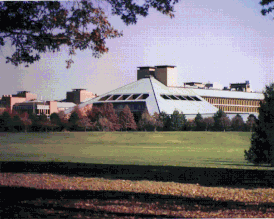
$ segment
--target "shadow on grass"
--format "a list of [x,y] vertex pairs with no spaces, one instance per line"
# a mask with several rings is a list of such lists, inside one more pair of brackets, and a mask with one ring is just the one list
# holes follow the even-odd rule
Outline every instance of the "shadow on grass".
[[[59,215],[71,215],[80,213],[81,215],[92,216],[96,215],[99,217],[103,215],[145,217],[167,217],[170,215],[156,215],[153,213],[131,213],[127,211],[121,212],[115,212],[115,205],[122,205],[129,208],[135,205],[147,206],[149,204],[156,204],[155,209],[157,208],[169,211],[178,211],[178,206],[185,211],[201,211],[208,212],[229,209],[239,209],[261,211],[265,211],[270,208],[274,207],[274,203],[258,204],[247,204],[243,202],[229,201],[217,201],[210,198],[206,198],[200,197],[190,198],[182,196],[163,195],[144,193],[140,193],[113,191],[101,191],[79,190],[46,190],[29,188],[0,186],[1,199],[0,212],[0,216],[10,218],[21,218],[27,215],[36,218],[46,216],[48,217],[47,211],[53,211],[52,214]],[[114,211],[101,208],[98,210],[97,206],[103,207],[109,205],[114,206]],[[84,205],[90,200],[96,200],[96,205]],[[74,205],[80,202],[84,202],[81,207]],[[118,204],[122,199],[123,203]]]
[[160,181],[167,182],[191,183],[195,184],[198,183],[204,186],[224,186],[245,188],[258,187],[273,187],[274,179],[272,170],[253,170],[237,169],[215,168],[180,167],[164,166],[152,166],[130,165],[118,165],[96,164],[61,162],[0,162],[0,172],[16,172],[18,173],[22,172],[37,173],[50,173],[71,176],[96,177],[100,177],[108,179],[142,180]]

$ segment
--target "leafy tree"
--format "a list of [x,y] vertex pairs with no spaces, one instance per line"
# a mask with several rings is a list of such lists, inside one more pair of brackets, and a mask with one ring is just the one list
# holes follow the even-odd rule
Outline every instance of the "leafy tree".
[[101,119],[100,117],[97,123],[100,131],[112,131],[113,129],[113,125],[107,118],[103,117]]
[[85,132],[86,132],[86,129],[92,126],[92,125],[88,117],[82,117],[82,118],[78,120],[77,124],[79,127],[83,127]]
[[64,113],[64,111],[60,111],[58,114],[58,115],[60,119],[61,124],[60,122],[61,126],[60,124],[60,131],[65,130],[68,128],[68,120],[67,116],[68,118],[67,114]]
[[[12,1],[0,2],[0,21],[6,21],[1,23],[0,32],[0,46],[4,47],[9,40],[15,51],[11,57],[7,57],[7,61],[17,66],[22,63],[27,65],[39,60],[41,53],[60,51],[62,46],[68,46],[70,56],[75,55],[75,50],[91,50],[94,57],[98,57],[108,51],[106,44],[106,39],[114,38],[122,36],[122,33],[114,29],[109,22],[102,7],[96,6],[93,1],[80,0],[71,2],[47,1],[29,1]],[[128,25],[137,23],[137,16],[147,17],[150,6],[163,13],[172,17],[174,10],[173,6],[179,0],[149,0],[142,3],[138,4],[131,0],[105,0],[110,6],[113,14],[119,16]],[[71,57],[67,62],[68,69],[73,61]]]
[[23,124],[19,116],[20,115],[15,115],[13,118],[12,125],[13,123],[13,128],[16,129],[19,133],[21,131]]
[[120,124],[122,129],[127,131],[128,129],[132,130],[136,130],[137,128],[137,126],[135,122],[134,117],[129,107],[127,106],[129,105],[126,105],[123,110],[120,114],[119,121]]
[[195,119],[191,119],[187,120],[187,129],[185,130],[192,131],[196,131],[196,126],[197,128],[195,121]]
[[112,123],[111,130],[112,131],[120,130],[121,126],[119,123],[119,119],[113,107],[113,104],[111,103],[105,103],[101,108],[102,116],[106,118],[107,118],[108,121]]
[[54,128],[60,131],[61,129],[62,123],[60,118],[58,114],[56,113],[52,113],[50,116],[50,123],[51,123],[50,125],[52,129],[52,132]]
[[213,117],[214,121],[214,130],[217,131],[223,131],[227,130],[227,129],[230,125],[230,121],[226,114],[221,110],[219,109],[214,115]]
[[183,113],[179,113],[179,111],[178,110],[174,110],[173,114],[171,115],[170,124],[170,130],[173,131],[178,131],[185,130],[186,128],[187,121],[184,114]]
[[200,113],[198,113],[195,118],[194,120],[195,124],[195,131],[205,131],[206,127],[204,120]]
[[154,127],[154,131],[157,131],[157,128],[163,128],[164,124],[163,123],[162,117],[161,119],[160,113],[159,115],[156,111],[152,116],[151,119],[151,125]]
[[247,152],[245,149],[245,159],[250,162],[256,164],[271,164],[271,166],[274,166],[274,85],[273,83],[266,87],[264,94],[264,101],[260,102],[259,115],[255,129],[251,139],[251,146]]
[[30,119],[30,121],[31,121],[29,126],[31,126],[31,130],[34,131],[38,131],[39,129],[39,119],[37,115],[33,113],[30,113],[27,117],[25,113],[23,113],[23,117],[21,117],[21,119],[23,118],[26,122],[27,124],[28,122],[27,118],[28,119]]
[[25,133],[27,132],[28,128],[32,125],[32,121],[35,121],[30,119],[30,115],[29,114],[25,112],[26,113],[21,114],[20,117],[22,122],[24,126]]
[[222,130],[225,131],[229,129],[231,125],[231,120],[226,116],[224,116],[220,118],[220,122]]
[[247,131],[251,131],[250,132],[254,131],[255,127],[256,127],[256,123],[257,119],[254,114],[250,114],[247,119],[246,126]]
[[214,121],[213,117],[207,117],[203,119],[205,126],[205,130],[208,131],[212,130],[214,126]]
[[73,130],[77,130],[78,126],[78,122],[80,119],[78,113],[75,111],[73,111],[70,116],[69,120],[68,121],[70,125],[70,129]]
[[243,131],[244,129],[245,124],[244,123],[243,119],[238,113],[233,119],[232,117],[231,123],[231,127],[233,131]]
[[151,120],[151,117],[147,109],[142,113],[142,114],[141,118],[138,123],[138,127],[140,130],[144,130],[145,131],[149,130],[153,128]]
[[6,131],[7,132],[12,130],[12,118],[9,112],[5,111],[5,113],[4,111],[0,118],[0,126],[2,131]]
[[[107,103],[100,106],[94,106],[93,105],[92,110],[89,111],[88,115],[87,115],[91,122],[92,126],[94,130],[98,130],[100,126],[99,119],[104,118],[106,118],[108,122],[107,124],[109,124],[109,130],[112,131],[120,130],[119,118],[118,117],[113,107],[113,104],[111,103]],[[111,126],[110,124],[111,122]]]
[[163,124],[163,131],[169,131],[170,129],[170,127],[171,123],[170,125],[171,120],[170,115],[169,115],[163,111],[161,113],[160,111],[159,118],[162,122]]

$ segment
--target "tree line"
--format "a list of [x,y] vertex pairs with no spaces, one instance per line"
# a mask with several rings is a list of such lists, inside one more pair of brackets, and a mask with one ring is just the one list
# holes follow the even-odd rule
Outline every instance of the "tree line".
[[70,115],[63,112],[55,113],[51,114],[49,120],[46,115],[38,115],[25,113],[19,114],[16,112],[12,112],[7,109],[0,116],[0,132],[36,132],[59,131],[132,131],[136,130],[141,131],[248,131],[252,132],[255,128],[257,123],[256,117],[251,113],[245,123],[243,119],[238,113],[234,118],[230,119],[221,109],[211,117],[207,117],[203,118],[199,112],[194,119],[187,120],[185,115],[177,110],[175,110],[170,116],[164,112],[151,114],[145,109],[140,118],[135,118],[129,107],[127,105],[120,113],[116,113],[112,103],[107,103],[100,106],[86,107],[80,108],[76,106]]

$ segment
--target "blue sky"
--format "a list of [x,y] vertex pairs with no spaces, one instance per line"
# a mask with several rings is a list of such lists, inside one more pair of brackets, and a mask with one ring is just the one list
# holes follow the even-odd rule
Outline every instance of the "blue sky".
[[273,81],[274,70],[273,66],[274,50],[274,21],[272,16],[262,16],[260,12],[262,8],[258,0],[233,0],[227,1],[205,0],[187,0],[175,5],[175,18],[171,19],[154,10],[145,18],[140,17],[136,25],[127,26],[117,17],[109,16],[109,20],[116,29],[123,31],[123,37],[106,40],[110,51],[98,59],[92,57],[90,51],[77,51],[77,55],[74,59],[74,63],[70,69],[66,69],[65,61],[68,57],[66,48],[59,52],[43,54],[41,60],[27,68],[23,66],[15,67],[10,64],[6,64],[5,58],[13,49],[7,46],[1,49],[0,56],[0,95],[7,94],[14,94],[21,90],[27,90],[37,94],[39,99],[50,100],[64,99],[67,91],[76,88],[84,88],[99,95],[135,81],[137,77],[137,66],[173,65],[177,66],[179,85],[189,81],[206,82],[217,82],[227,87],[231,83],[243,82],[249,80],[253,91],[262,91],[264,87]]

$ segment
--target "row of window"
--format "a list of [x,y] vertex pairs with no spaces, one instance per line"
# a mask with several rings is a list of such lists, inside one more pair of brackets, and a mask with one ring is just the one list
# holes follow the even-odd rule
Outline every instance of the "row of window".
[[238,99],[222,98],[205,97],[203,97],[205,100],[212,104],[220,104],[237,105],[245,105],[252,106],[256,106],[260,107],[259,106],[260,101],[258,100],[250,100]]
[[[48,109],[36,109],[34,110],[35,114],[40,115],[44,114],[48,115],[50,114],[50,110]],[[17,112],[20,113],[28,112],[29,114],[33,113],[33,109],[16,109]]]
[[194,96],[189,96],[173,95],[162,94],[160,95],[163,99],[170,100],[182,100],[197,101],[201,101],[198,97]]
[[116,95],[107,95],[99,99],[99,101],[116,101],[133,100],[144,100],[148,98],[149,96],[149,94],[122,94],[124,95],[118,94],[114,94]]
[[228,112],[251,112],[258,113],[258,108],[256,107],[251,107],[235,106],[219,106],[221,105],[217,106],[219,105],[215,106],[223,111]]

